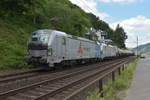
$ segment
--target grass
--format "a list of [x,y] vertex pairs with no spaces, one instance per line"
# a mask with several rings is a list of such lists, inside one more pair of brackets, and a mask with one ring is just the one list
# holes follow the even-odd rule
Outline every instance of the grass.
[[31,24],[27,23],[25,23],[27,19],[18,18],[17,20],[18,24],[15,24],[15,20],[11,20],[9,18],[9,21],[0,19],[0,49],[1,47],[0,54],[0,69],[15,68],[27,68],[29,67],[23,59],[26,54],[27,54],[26,47],[26,42],[28,39],[30,32],[34,30],[35,29]]
[[134,62],[128,65],[127,65],[126,69],[122,72],[120,76],[118,74],[117,79],[117,80],[113,82],[111,80],[106,83],[108,84],[103,85],[103,90],[104,96],[102,99],[99,95],[101,94],[99,94],[99,90],[97,89],[93,92],[89,93],[89,96],[87,96],[86,100],[122,100],[126,95],[125,90],[129,88],[131,86],[131,82],[133,77],[133,74],[136,68],[137,62],[137,60],[134,61]]

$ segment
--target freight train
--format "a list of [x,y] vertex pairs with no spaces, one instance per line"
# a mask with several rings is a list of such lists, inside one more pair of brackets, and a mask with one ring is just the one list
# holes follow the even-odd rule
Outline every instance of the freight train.
[[45,64],[49,66],[47,67],[55,67],[55,65],[66,65],[79,64],[89,62],[93,62],[100,61],[104,59],[117,57],[122,56],[128,56],[133,55],[133,52],[128,50],[123,50],[116,47],[118,46],[114,46],[103,43],[97,41],[93,41],[85,38],[75,36],[66,34],[65,32],[58,31],[56,30],[44,29],[42,30],[38,30],[34,32],[32,32],[30,39],[30,40],[28,43],[28,53],[29,53],[26,60],[27,60],[28,63],[37,64]]

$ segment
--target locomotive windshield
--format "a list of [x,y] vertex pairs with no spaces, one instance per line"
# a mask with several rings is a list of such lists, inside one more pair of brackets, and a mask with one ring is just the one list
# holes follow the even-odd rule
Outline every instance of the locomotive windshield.
[[50,32],[48,31],[35,31],[37,32],[33,32],[31,35],[31,41],[38,41],[44,43],[48,43],[49,38],[50,36]]
[[28,49],[31,50],[47,50],[48,46],[49,39],[51,35],[51,31],[45,30],[37,30],[39,31],[32,32],[31,35],[30,42],[28,44]]
[[41,41],[43,43],[47,43],[49,39],[49,35],[47,34],[43,34],[45,35],[41,35],[39,41]]

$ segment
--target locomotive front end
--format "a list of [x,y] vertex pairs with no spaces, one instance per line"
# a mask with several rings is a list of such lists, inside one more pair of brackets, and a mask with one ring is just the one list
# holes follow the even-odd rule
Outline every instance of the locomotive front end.
[[51,32],[47,30],[40,30],[38,31],[32,32],[30,39],[28,43],[28,57],[27,55],[26,60],[28,63],[37,64],[47,64],[47,57],[51,55],[51,52],[48,46],[49,38],[50,38],[50,34]]

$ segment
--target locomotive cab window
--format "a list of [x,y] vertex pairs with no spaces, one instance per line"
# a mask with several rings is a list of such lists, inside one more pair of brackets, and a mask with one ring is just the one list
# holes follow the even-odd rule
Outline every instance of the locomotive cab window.
[[34,41],[38,41],[44,43],[48,43],[50,36],[51,33],[47,31],[35,31],[37,32],[32,32],[31,37],[32,37],[31,40]]
[[48,43],[48,38],[49,40],[48,34],[43,34],[45,35],[41,35],[40,40],[40,41],[44,43]]
[[36,37],[32,37],[32,41],[38,41],[38,38]]
[[66,45],[66,40],[64,36],[62,39],[62,45]]

